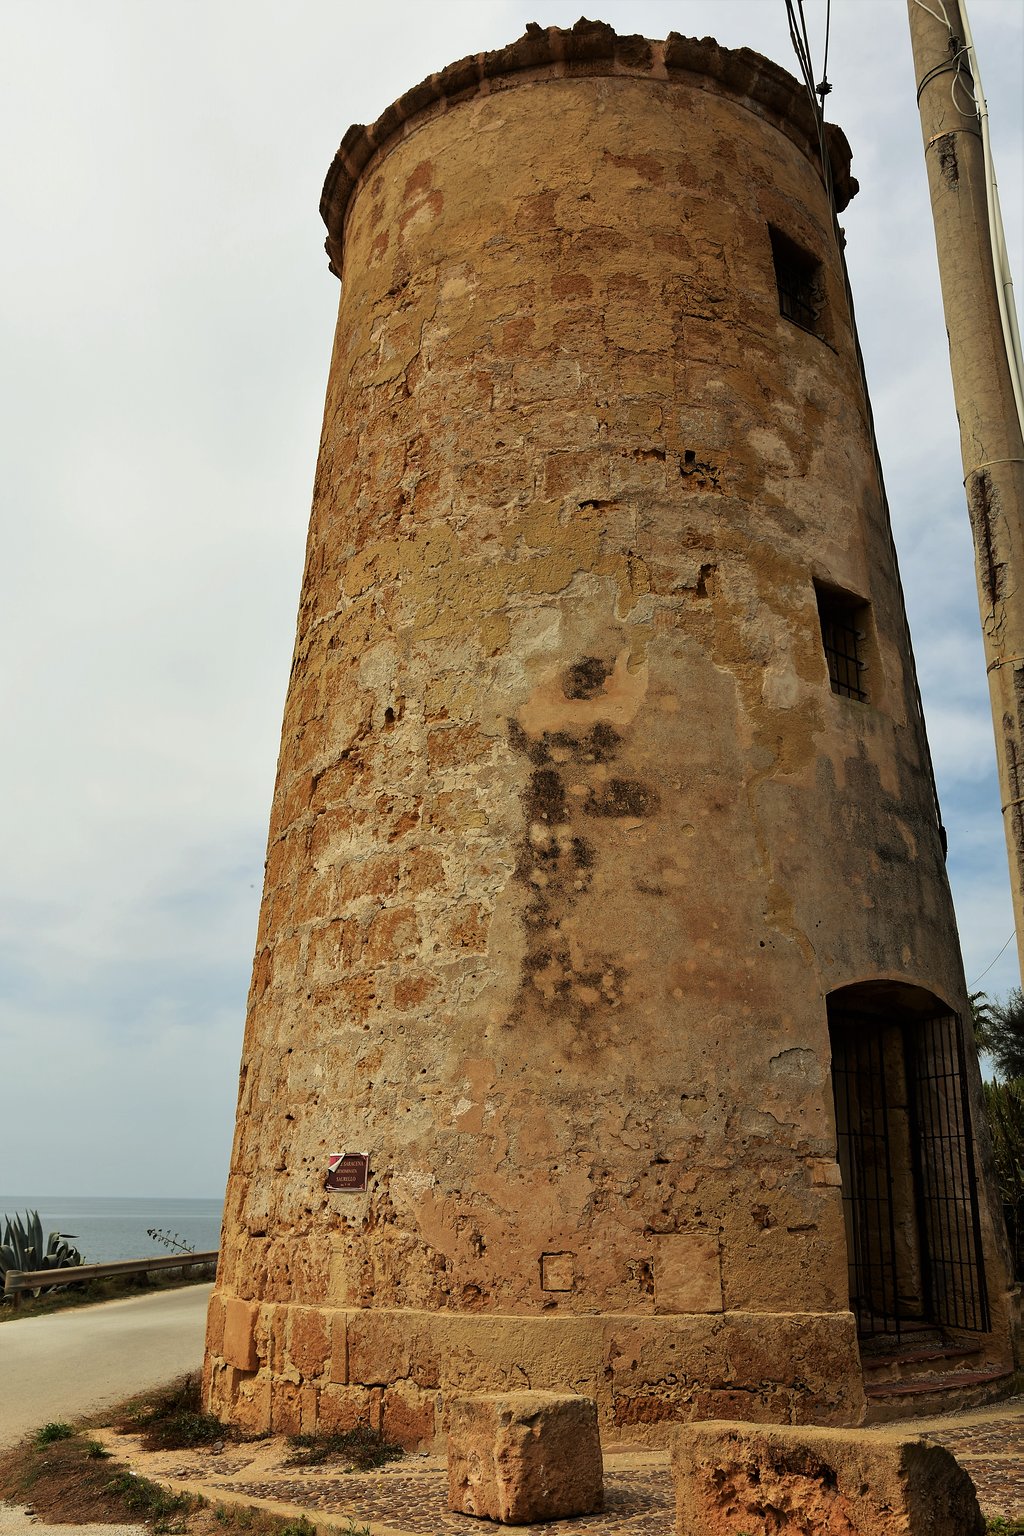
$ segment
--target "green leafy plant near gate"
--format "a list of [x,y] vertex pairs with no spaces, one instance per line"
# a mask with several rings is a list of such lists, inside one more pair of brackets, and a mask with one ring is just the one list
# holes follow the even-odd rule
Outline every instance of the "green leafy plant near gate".
[[1015,1276],[1019,1280],[1024,1274],[1024,1079],[1018,1078],[1003,1082],[988,1082],[983,1085],[986,1114],[992,1138],[995,1168],[1012,1252]]
[[42,1225],[37,1211],[26,1211],[24,1216],[4,1217],[3,1241],[0,1245],[0,1294],[9,1271],[34,1271],[74,1267],[83,1264],[82,1254],[69,1242],[69,1235],[51,1231],[44,1243]]

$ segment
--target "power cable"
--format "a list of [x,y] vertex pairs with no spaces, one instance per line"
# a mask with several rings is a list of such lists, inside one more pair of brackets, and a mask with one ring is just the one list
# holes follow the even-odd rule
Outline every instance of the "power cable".
[[1001,957],[1015,936],[1015,928],[1007,940],[993,960],[989,965],[973,982],[969,984],[969,991],[973,991],[979,981],[985,977]]
[[948,15],[941,0],[936,0],[939,5],[942,13],[941,16],[922,0],[914,0],[918,6],[926,11],[935,19],[943,23],[951,31]]
[[831,0],[826,0],[825,34],[822,73],[822,78],[814,90],[824,106],[824,97],[831,92],[832,88],[827,78],[828,55],[830,34]]

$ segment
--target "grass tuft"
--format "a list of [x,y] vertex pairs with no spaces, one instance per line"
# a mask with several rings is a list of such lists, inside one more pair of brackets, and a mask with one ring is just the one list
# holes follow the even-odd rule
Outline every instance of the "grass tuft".
[[124,1470],[119,1472],[105,1484],[105,1491],[116,1497],[127,1511],[148,1521],[165,1522],[170,1516],[183,1514],[196,1505],[194,1496],[173,1493],[160,1487],[155,1483],[130,1471]]
[[34,1444],[39,1448],[64,1440],[72,1438],[76,1431],[69,1425],[63,1422],[50,1422],[39,1428],[34,1437]]
[[173,1494],[113,1463],[101,1443],[65,1424],[49,1424],[20,1445],[0,1455],[0,1500],[31,1503],[36,1517],[46,1523],[124,1524],[143,1519],[157,1532],[170,1532],[172,1522],[179,1523],[205,1502],[193,1495]]
[[332,1434],[306,1434],[289,1437],[289,1443],[293,1449],[285,1464],[291,1466],[315,1467],[331,1460],[343,1459],[360,1470],[369,1470],[401,1457],[404,1453],[402,1447],[387,1441],[380,1431],[373,1429],[367,1422],[362,1422],[349,1431]]
[[127,1414],[118,1426],[120,1432],[140,1435],[146,1450],[166,1450],[191,1448],[234,1437],[233,1432],[215,1416],[203,1411],[200,1376],[194,1372],[160,1390],[130,1404]]

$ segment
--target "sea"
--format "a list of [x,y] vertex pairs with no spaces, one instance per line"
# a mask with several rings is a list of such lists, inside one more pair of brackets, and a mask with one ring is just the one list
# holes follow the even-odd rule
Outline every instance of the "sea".
[[38,1210],[45,1240],[53,1230],[68,1236],[88,1264],[146,1258],[180,1251],[185,1246],[199,1253],[218,1249],[223,1202],[218,1199],[185,1199],[129,1197],[79,1197],[0,1194],[0,1230],[9,1216]]

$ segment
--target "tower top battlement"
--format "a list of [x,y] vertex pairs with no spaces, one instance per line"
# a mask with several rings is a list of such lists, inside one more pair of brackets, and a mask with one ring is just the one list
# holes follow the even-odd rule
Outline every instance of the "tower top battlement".
[[[806,91],[793,75],[751,49],[725,49],[712,38],[695,39],[673,32],[663,41],[619,34],[607,23],[580,18],[572,28],[543,27],[531,22],[522,37],[503,48],[467,56],[434,73],[398,98],[370,125],[354,124],[347,130],[327,174],[319,208],[329,233],[325,244],[332,272],[340,276],[346,214],[354,189],[371,162],[428,117],[440,114],[470,99],[540,79],[606,76],[646,77],[669,82],[682,77],[737,98],[784,133],[816,163],[819,155],[817,131]],[[852,152],[843,130],[829,122],[825,130],[838,211],[843,211],[859,188],[850,172]]]

